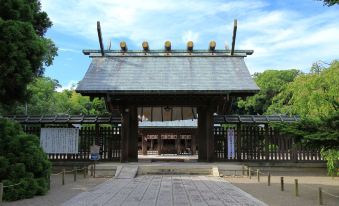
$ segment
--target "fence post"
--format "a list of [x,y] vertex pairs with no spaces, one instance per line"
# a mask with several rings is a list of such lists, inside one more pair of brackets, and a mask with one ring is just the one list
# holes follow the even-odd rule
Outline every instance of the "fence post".
[[271,180],[271,175],[269,171],[268,173],[268,186],[270,186]]
[[318,193],[319,201],[319,205],[323,205],[323,200],[322,193],[322,189],[323,188],[319,187],[319,195]]
[[280,180],[281,184],[281,191],[284,191],[284,177],[281,177],[281,182]]
[[93,178],[93,173],[94,169],[93,171],[93,165],[91,165],[91,175]]
[[77,178],[77,168],[75,166],[74,171],[74,182],[76,182]]
[[86,177],[86,167],[84,167],[83,170],[84,180]]
[[236,141],[237,139],[236,143],[237,157],[237,161],[241,161],[242,160],[241,155],[241,144],[242,136],[241,125],[239,122],[237,125],[237,136]]
[[258,172],[260,172],[258,168],[256,172],[257,172],[257,181],[260,182],[260,173]]
[[268,124],[265,124],[265,146],[264,144],[265,150],[265,159],[268,160],[269,160],[269,128]]
[[249,174],[249,179],[251,179],[251,174],[252,176],[250,166],[248,170]]
[[245,167],[243,163],[242,165],[242,176],[246,175],[245,174]]
[[3,191],[3,183],[0,182],[0,205],[2,205]]
[[63,169],[62,174],[62,185],[65,185],[65,169]]
[[295,196],[297,196],[298,198],[299,194],[299,190],[298,183],[298,179],[295,179]]

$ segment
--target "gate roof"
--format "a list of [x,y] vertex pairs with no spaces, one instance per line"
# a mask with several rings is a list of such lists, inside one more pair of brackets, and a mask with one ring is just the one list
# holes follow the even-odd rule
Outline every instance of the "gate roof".
[[141,94],[227,94],[234,93],[253,94],[260,90],[253,80],[244,62],[244,58],[247,54],[251,54],[254,51],[242,50],[236,50],[236,53],[232,56],[225,50],[218,50],[211,52],[208,50],[202,51],[200,50],[191,52],[185,51],[173,51],[169,53],[162,51],[152,51],[146,52],[130,51],[126,52],[116,51],[107,51],[104,56],[100,56],[96,51],[84,51],[85,54],[89,54],[92,60],[87,72],[82,80],[80,81],[76,91],[85,94]]

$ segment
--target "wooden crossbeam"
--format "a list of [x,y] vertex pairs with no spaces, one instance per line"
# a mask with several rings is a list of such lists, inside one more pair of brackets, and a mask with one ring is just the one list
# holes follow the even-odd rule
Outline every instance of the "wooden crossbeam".
[[237,26],[237,19],[235,19],[234,22],[233,34],[232,38],[232,42],[231,55],[234,55],[235,45],[236,38]]
[[102,34],[101,30],[100,21],[97,21],[97,26],[98,38],[99,38],[100,50],[103,57],[104,55],[104,47],[102,38]]

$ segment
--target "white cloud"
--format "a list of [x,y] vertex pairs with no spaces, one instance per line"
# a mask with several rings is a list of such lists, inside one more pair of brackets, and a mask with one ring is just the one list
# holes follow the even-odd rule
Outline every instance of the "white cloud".
[[[320,12],[293,9],[293,5],[287,6],[282,9],[270,7],[269,1],[253,0],[235,1],[231,2],[220,0],[205,1],[201,0],[142,0],[126,0],[122,1],[116,0],[84,0],[80,1],[74,0],[56,0],[50,1],[42,0],[43,9],[47,12],[54,24],[54,29],[69,34],[97,43],[96,21],[100,20],[105,41],[110,38],[115,42],[122,40],[127,40],[133,44],[128,48],[141,48],[141,41],[148,40],[152,49],[163,48],[163,41],[170,40],[175,48],[184,48],[188,40],[192,40],[198,49],[207,48],[208,42],[213,39],[217,42],[217,48],[224,49],[226,41],[230,47],[232,34],[233,19],[238,18],[237,49],[252,49],[256,52],[246,60],[251,73],[269,68],[288,69],[294,67],[305,68],[320,59],[328,61],[338,57],[339,49],[339,12],[333,8],[327,8]],[[113,49],[119,47],[116,43],[111,45]]]
[[64,90],[70,90],[75,88],[78,83],[79,82],[75,80],[71,80],[65,85],[61,85],[61,87],[59,87],[55,90],[58,92],[62,92]]
[[199,38],[199,33],[196,32],[192,32],[190,29],[189,31],[185,31],[183,34],[182,39],[184,43],[184,44],[188,42],[189,41],[197,42]]

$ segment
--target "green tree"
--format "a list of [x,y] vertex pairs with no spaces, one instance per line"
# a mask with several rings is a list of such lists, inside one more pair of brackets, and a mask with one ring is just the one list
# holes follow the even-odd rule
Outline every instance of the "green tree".
[[99,98],[95,98],[92,100],[88,97],[87,97],[75,92],[74,88],[57,92],[57,88],[60,87],[58,81],[47,77],[38,77],[32,82],[27,86],[27,92],[30,96],[30,98],[27,102],[27,104],[18,103],[14,106],[4,107],[0,112],[4,115],[25,115],[27,110],[27,115],[47,115],[66,114],[75,115],[84,114],[101,115],[108,114],[103,100]]
[[237,103],[239,113],[248,114],[262,114],[266,113],[267,109],[271,104],[273,99],[288,83],[293,81],[301,72],[295,69],[289,70],[267,70],[261,73],[254,73],[254,79],[260,88],[260,92],[250,97],[246,98],[246,100],[239,100]]
[[12,104],[16,101],[20,101],[23,102],[27,97],[27,84],[33,81],[34,77],[42,75],[44,71],[44,66],[49,66],[57,53],[57,49],[52,41],[44,37],[44,35],[47,30],[52,24],[45,12],[41,11],[41,6],[39,0],[0,0],[0,72],[0,103],[5,104]]
[[330,116],[339,109],[339,61],[334,61],[329,68],[324,68],[319,72],[306,74],[302,74],[293,81],[283,88],[281,92],[273,98],[273,102],[268,109],[268,113],[273,113],[297,115],[308,118],[315,119],[326,118]]
[[37,136],[25,134],[18,123],[4,119],[0,119],[0,181],[6,186],[16,184],[21,184],[17,186],[5,188],[4,197],[5,200],[14,200],[33,197],[35,195],[41,195],[46,193],[49,188],[49,176],[51,172],[51,165],[46,155],[40,147],[39,140]]
[[339,4],[339,0],[317,0],[319,1],[323,1],[324,5],[328,6],[332,6],[336,4]]

